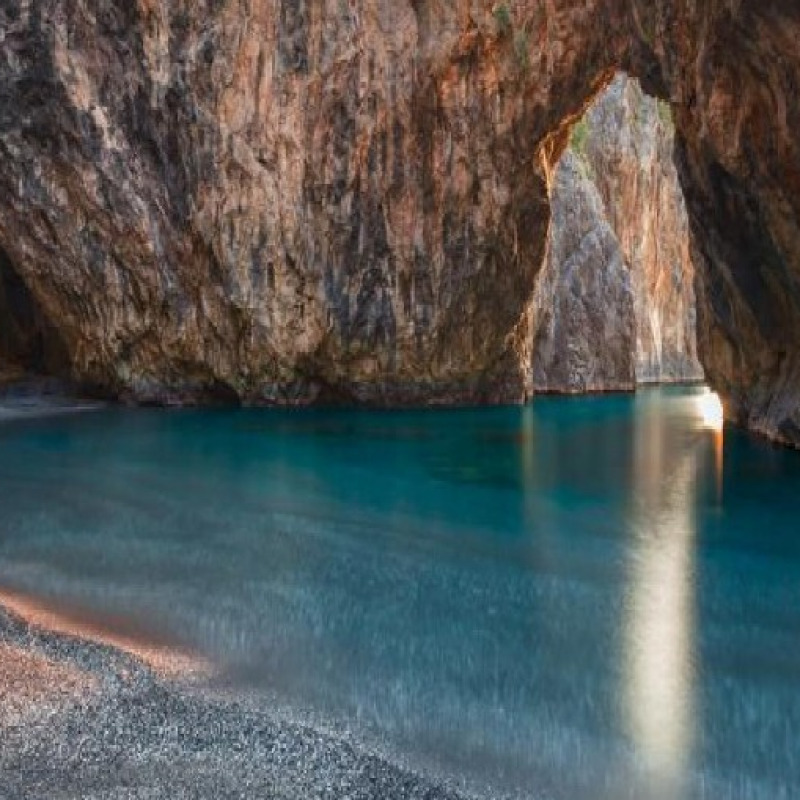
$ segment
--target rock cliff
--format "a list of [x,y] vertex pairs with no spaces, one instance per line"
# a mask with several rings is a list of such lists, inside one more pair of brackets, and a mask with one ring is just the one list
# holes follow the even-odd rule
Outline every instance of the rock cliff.
[[534,388],[547,391],[572,391],[632,389],[638,383],[695,380],[704,376],[696,353],[694,270],[690,255],[688,221],[673,158],[674,128],[667,107],[644,95],[636,82],[619,75],[591,106],[571,134],[571,147],[558,164],[552,195],[552,224],[547,258],[538,278],[534,301]]
[[6,0],[0,7],[0,237],[4,267],[18,277],[65,348],[64,371],[113,393],[144,399],[235,397],[252,402],[366,401],[383,403],[520,400],[530,393],[531,299],[550,224],[549,182],[572,125],[618,69],[639,77],[645,90],[670,103],[675,117],[677,154],[699,274],[698,323],[700,356],[731,417],[784,441],[800,442],[800,58],[800,6],[778,0],[747,4],[738,0],[346,0]]
[[599,192],[588,174],[587,164],[572,151],[567,151],[559,164],[553,189],[552,206],[553,222],[546,261],[539,275],[533,301],[534,339],[532,359],[534,388],[538,391],[574,392],[620,390],[633,390],[636,385],[636,322],[632,274],[615,232],[610,224]]

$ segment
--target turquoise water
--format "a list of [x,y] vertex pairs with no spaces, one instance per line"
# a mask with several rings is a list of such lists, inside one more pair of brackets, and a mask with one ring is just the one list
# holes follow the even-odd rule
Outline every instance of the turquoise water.
[[404,412],[219,410],[181,411],[112,409],[92,414],[0,424],[0,584],[118,617],[195,647],[219,664],[222,682],[264,691],[391,748],[412,764],[457,777],[489,792],[520,791],[526,796],[572,799],[797,798],[800,784],[800,454],[775,448],[735,431],[715,432],[702,414],[702,389],[681,388],[621,396],[542,399],[524,408]]

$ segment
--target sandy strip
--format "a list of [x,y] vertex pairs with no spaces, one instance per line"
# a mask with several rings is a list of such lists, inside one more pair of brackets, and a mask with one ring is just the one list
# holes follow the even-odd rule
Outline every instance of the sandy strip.
[[53,601],[45,601],[18,591],[0,588],[0,605],[33,627],[103,645],[107,645],[134,656],[163,677],[197,680],[207,680],[215,674],[211,662],[199,655],[149,635],[135,627],[127,620],[110,615],[100,616],[76,607],[67,608]]
[[196,659],[128,632],[113,632],[104,624],[15,592],[3,591],[0,597],[0,792],[1,800],[144,800],[205,799],[336,800],[464,800],[469,796],[444,781],[414,772],[343,734],[318,729],[284,713],[276,714],[265,701],[251,702],[245,697],[220,697],[216,691],[170,678],[178,667],[195,667]]

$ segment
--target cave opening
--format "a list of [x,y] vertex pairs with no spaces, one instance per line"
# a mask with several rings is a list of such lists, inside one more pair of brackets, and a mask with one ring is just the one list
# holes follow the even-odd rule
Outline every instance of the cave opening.
[[22,278],[7,253],[0,247],[0,379],[15,380],[33,376],[42,377],[66,377],[69,373],[69,359],[67,347],[55,325]]
[[572,126],[569,143],[553,172],[550,188],[552,216],[545,262],[536,284],[534,307],[533,385],[538,392],[629,391],[646,384],[703,381],[704,375],[697,353],[695,275],[686,205],[674,161],[675,131],[670,105],[646,94],[636,79],[619,72]]

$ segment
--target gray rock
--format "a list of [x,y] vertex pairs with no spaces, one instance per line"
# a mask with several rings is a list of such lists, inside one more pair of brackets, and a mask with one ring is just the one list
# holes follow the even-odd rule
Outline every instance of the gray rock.
[[557,170],[552,202],[553,220],[547,260],[540,274],[534,300],[536,325],[533,363],[534,385],[537,390],[572,392],[633,389],[635,385],[635,316],[631,276],[615,233],[607,221],[599,193],[586,172],[586,165],[571,152],[566,152]]
[[687,212],[673,159],[674,129],[667,108],[643,93],[636,81],[619,75],[593,104],[573,133],[571,146],[558,165],[552,190],[552,220],[547,259],[538,279],[533,305],[534,329],[533,384],[539,391],[630,390],[638,383],[697,380],[703,377],[696,346],[696,304]]

